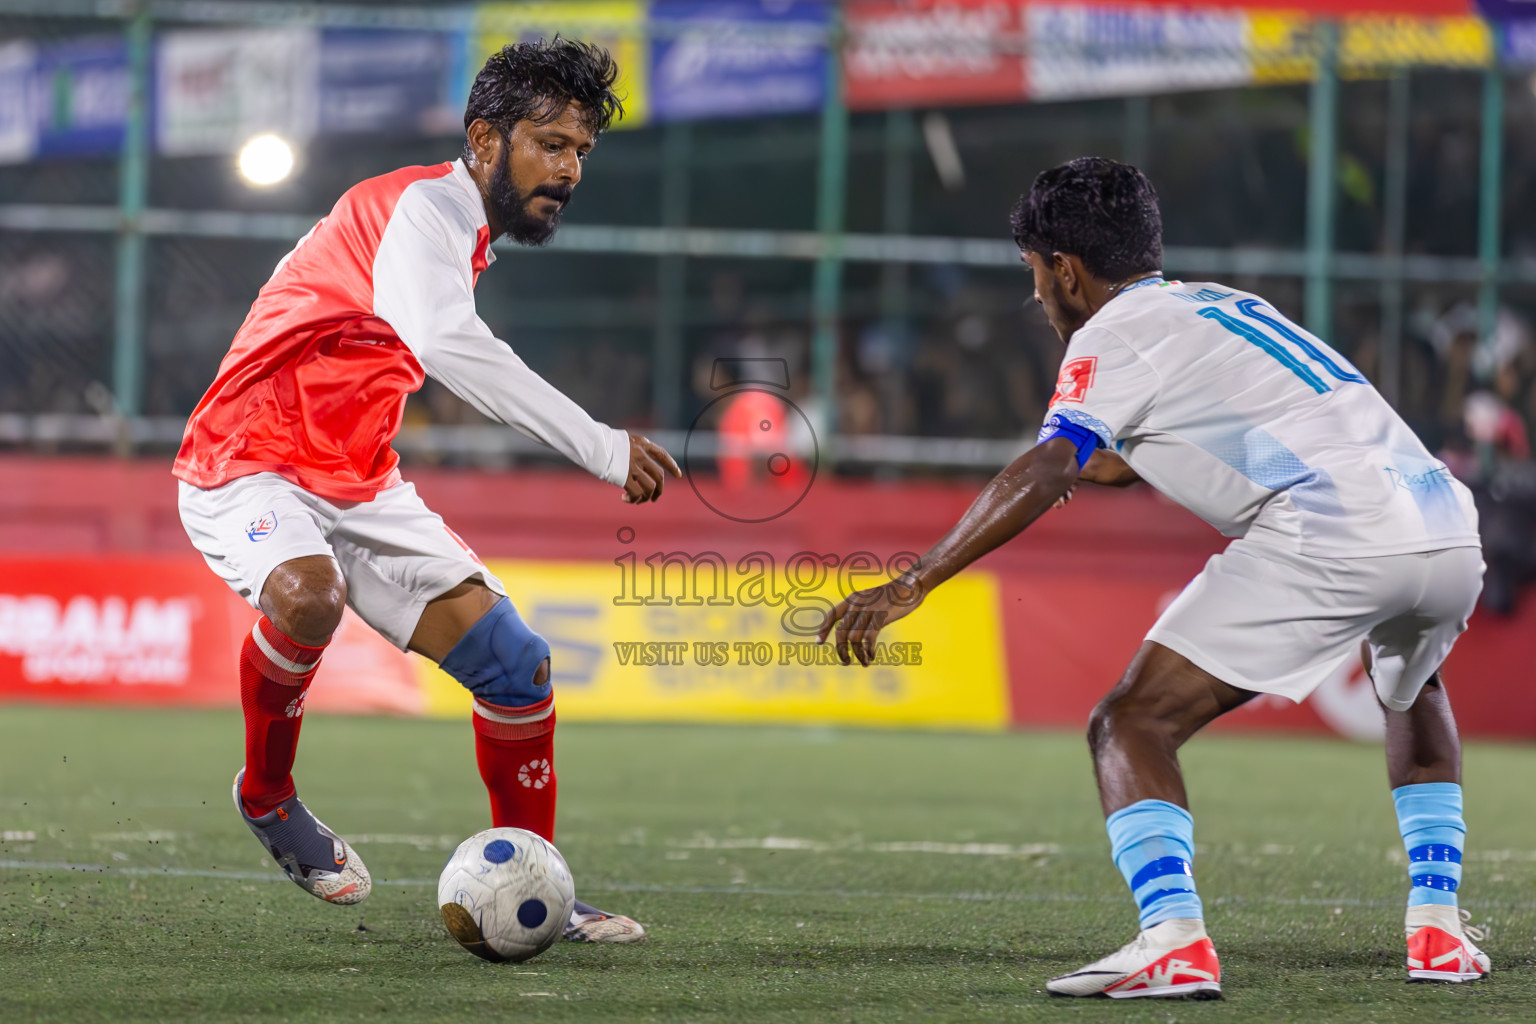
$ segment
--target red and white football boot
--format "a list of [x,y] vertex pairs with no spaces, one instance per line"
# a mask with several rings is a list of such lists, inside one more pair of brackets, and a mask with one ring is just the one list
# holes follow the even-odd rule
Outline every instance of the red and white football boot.
[[1484,939],[1484,932],[1469,925],[1470,913],[1455,907],[1436,905],[1420,905],[1407,908],[1405,923],[1407,942],[1407,964],[1409,979],[1413,981],[1433,981],[1457,983],[1482,979],[1490,972],[1490,958],[1473,944],[1472,939]]
[[1139,933],[1135,939],[1118,951],[1077,971],[1049,980],[1047,990],[1054,995],[1123,998],[1150,997],[1212,999],[1221,997],[1220,966],[1214,946],[1208,937],[1202,919],[1172,919],[1160,923]]
[[611,914],[577,900],[563,935],[567,941],[625,944],[646,941],[645,928],[633,919],[622,915]]

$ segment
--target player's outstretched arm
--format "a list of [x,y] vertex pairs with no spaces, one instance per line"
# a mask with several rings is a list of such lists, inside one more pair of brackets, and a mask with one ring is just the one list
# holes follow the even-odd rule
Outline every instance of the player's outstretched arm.
[[1019,457],[992,480],[959,522],[907,572],[883,586],[856,592],[832,608],[817,634],[824,643],[836,626],[835,645],[842,664],[850,664],[850,655],[867,667],[873,657],[875,640],[882,627],[911,613],[934,588],[992,550],[1018,535],[1071,489],[1079,475],[1078,450],[1071,440],[1058,437],[1044,442]]
[[380,242],[373,269],[375,315],[387,322],[419,361],[424,371],[486,416],[501,421],[562,454],[597,477],[623,489],[624,501],[654,501],[666,472],[678,474],[675,463],[653,443],[594,420],[582,408],[530,368],[479,319],[475,307],[469,257],[476,244],[476,227],[453,207],[439,208],[427,193],[407,190],[401,197]]

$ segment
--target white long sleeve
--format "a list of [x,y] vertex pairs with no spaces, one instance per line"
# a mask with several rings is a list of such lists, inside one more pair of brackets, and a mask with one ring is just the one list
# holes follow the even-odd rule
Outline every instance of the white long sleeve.
[[459,199],[443,189],[461,187],[452,176],[418,183],[403,191],[380,241],[373,266],[374,314],[389,324],[430,376],[485,415],[509,425],[556,450],[604,481],[622,487],[630,465],[628,432],[602,424],[530,368],[477,317],[470,263],[478,240]]

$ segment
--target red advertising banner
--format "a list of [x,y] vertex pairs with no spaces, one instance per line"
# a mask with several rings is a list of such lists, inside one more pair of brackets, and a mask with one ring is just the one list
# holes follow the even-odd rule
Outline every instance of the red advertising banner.
[[[237,666],[240,647],[257,614],[217,578],[197,556],[0,557],[0,700],[230,706],[239,701]],[[425,705],[413,656],[405,656],[348,610],[325,656],[325,686],[315,688],[309,708],[346,713],[420,714]]]
[[1023,101],[1026,87],[1025,62],[1021,46],[1011,53],[996,52],[998,37],[1010,37],[1022,44],[1023,6],[1016,0],[881,0],[850,4],[846,12],[848,41],[843,55],[847,104],[854,109]]
[[[0,699],[234,706],[238,699],[236,655],[257,614],[212,574],[192,550],[177,521],[175,483],[162,464],[113,460],[0,458],[0,657]],[[1006,656],[1007,721],[1016,727],[1083,729],[1093,706],[1118,680],[1156,616],[1224,541],[1187,512],[1143,489],[1086,491],[977,566],[996,581],[996,621]],[[612,500],[607,486],[582,474],[521,470],[513,474],[415,468],[410,476],[429,505],[444,511],[470,544],[487,555],[611,571],[623,552],[718,551],[733,559],[749,551],[831,553],[921,551],[962,514],[975,495],[975,483],[820,480],[793,513],[764,524],[741,525],[721,518],[685,491],[643,511]],[[1513,618],[1477,614],[1446,664],[1447,683],[1464,736],[1536,739],[1536,689],[1522,683],[1536,659],[1536,592],[1526,592]],[[348,612],[307,706],[340,713],[434,714],[422,660],[399,652]],[[1369,737],[1380,732],[1380,711],[1358,665],[1345,665],[1303,705],[1261,696],[1216,726]],[[509,573],[506,581],[516,595],[529,585]],[[520,500],[535,489],[544,497],[538,504]]]
[[254,615],[239,623],[232,616],[231,593],[198,560],[178,557],[107,558],[10,558],[0,561],[0,698],[193,705],[227,704],[234,695],[230,656]]
[[[1093,707],[1119,680],[1160,611],[1180,592],[1186,580],[1176,573],[1141,579],[1097,575],[1011,572],[1000,575],[1002,624],[1005,633],[1013,725],[1026,728],[1085,727]],[[1477,613],[1445,664],[1444,675],[1461,731],[1470,737],[1536,738],[1536,689],[1518,683],[1536,652],[1536,603],[1526,600],[1512,619]],[[1327,680],[1300,706],[1282,697],[1262,695],[1220,720],[1212,728],[1331,733],[1363,741],[1383,735],[1383,716],[1372,685],[1358,660],[1352,660]]]
[[[1264,12],[1291,12],[1338,17],[1349,17],[1363,15],[1395,15],[1428,17],[1469,15],[1477,13],[1477,7],[1489,7],[1489,0],[1477,4],[1472,0],[1200,0],[1194,3],[1171,3],[1167,0],[1074,0],[1081,7],[1103,7],[1219,10],[1230,9]],[[1018,0],[1028,6],[1033,0]]]

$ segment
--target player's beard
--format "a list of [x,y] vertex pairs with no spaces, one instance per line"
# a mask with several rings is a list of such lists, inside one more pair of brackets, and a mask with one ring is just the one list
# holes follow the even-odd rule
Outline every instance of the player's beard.
[[[524,195],[512,182],[510,170],[510,145],[503,145],[500,161],[495,168],[489,184],[489,197],[505,236],[521,246],[544,246],[556,233],[564,206],[573,192],[570,185],[548,184],[537,186]],[[557,200],[561,206],[547,219],[528,208],[533,200],[541,197]]]

